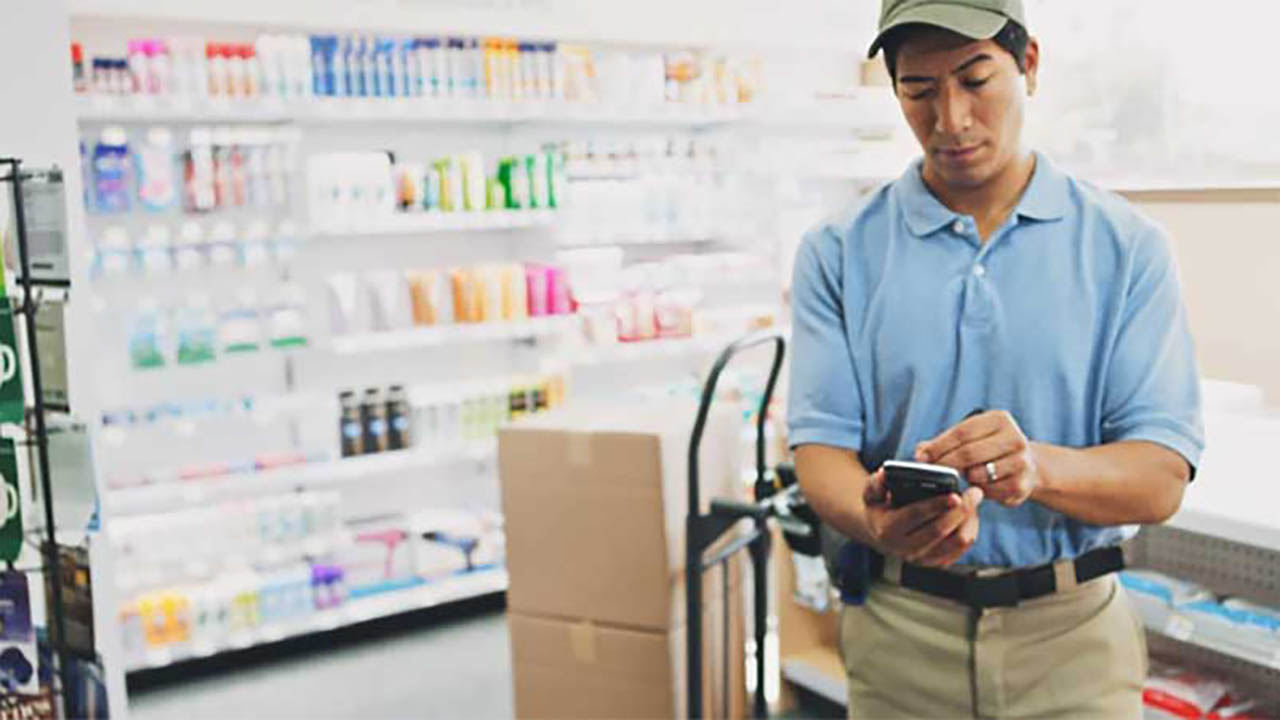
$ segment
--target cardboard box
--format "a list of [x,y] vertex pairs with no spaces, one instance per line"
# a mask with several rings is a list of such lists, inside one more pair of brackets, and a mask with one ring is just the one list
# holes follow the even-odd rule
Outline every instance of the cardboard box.
[[[508,615],[512,646],[516,717],[525,718],[687,718],[686,666],[686,627],[665,631],[645,630],[596,624],[590,621],[542,617],[513,612]],[[744,673],[742,595],[736,585],[731,592],[728,694],[724,691],[724,611],[719,599],[704,607],[703,646],[704,717],[713,718],[743,718],[747,704]]]
[[[683,624],[684,531],[687,508],[687,451],[697,406],[693,402],[667,400],[625,405],[578,405],[528,419],[499,432],[499,459],[510,581],[507,606],[516,614],[573,619],[664,632]],[[701,446],[701,499],[705,507],[713,497],[743,496],[739,475],[741,414],[736,406],[723,402],[711,413]]]

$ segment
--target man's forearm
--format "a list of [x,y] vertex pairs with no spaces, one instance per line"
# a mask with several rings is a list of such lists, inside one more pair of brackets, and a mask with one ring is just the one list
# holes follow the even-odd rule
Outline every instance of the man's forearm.
[[1136,441],[1115,443],[1080,449],[1036,443],[1032,444],[1040,481],[1030,499],[1082,522],[1098,525],[1155,524],[1165,521],[1177,511],[1190,474],[1185,460],[1174,451],[1154,443]]
[[808,503],[825,523],[846,536],[870,544],[870,537],[866,527],[864,493],[870,476],[855,452],[831,446],[809,444],[796,447],[795,463],[800,485]]

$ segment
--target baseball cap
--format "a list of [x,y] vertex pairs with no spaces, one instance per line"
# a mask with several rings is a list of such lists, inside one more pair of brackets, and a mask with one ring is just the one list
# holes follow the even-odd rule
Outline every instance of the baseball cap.
[[1026,28],[1025,13],[1022,0],[883,0],[879,23],[878,33],[868,51],[868,58],[874,57],[889,31],[904,24],[918,23],[937,26],[975,40],[988,39],[995,36],[1010,19]]

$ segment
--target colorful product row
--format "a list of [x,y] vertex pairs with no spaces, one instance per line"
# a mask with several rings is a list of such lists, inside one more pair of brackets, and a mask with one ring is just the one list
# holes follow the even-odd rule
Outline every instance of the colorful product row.
[[185,148],[177,148],[172,131],[162,127],[150,128],[133,142],[124,128],[110,127],[104,129],[90,152],[80,143],[85,179],[87,210],[102,214],[125,213],[135,208],[155,212],[167,211],[179,206],[188,214],[240,208],[267,209],[287,207],[290,199],[297,134],[290,131],[261,128],[226,129],[194,128],[188,133]]
[[73,84],[77,92],[101,95],[166,97],[186,100],[272,98],[279,100],[304,98],[311,96],[310,46],[305,36],[262,35],[253,43],[208,42],[189,37],[138,39],[127,42],[125,56],[94,56],[86,71],[84,49],[80,43],[73,43],[71,49]]
[[280,101],[307,98],[423,98],[526,102],[602,102],[612,104],[652,105],[664,102],[725,105],[752,102],[760,94],[761,74],[759,57],[697,51],[626,51],[597,49],[572,44],[493,37],[417,37],[261,35],[252,43],[210,42],[190,37],[138,39],[127,42],[123,58],[117,52],[93,57],[86,68],[86,53],[80,43],[71,44],[72,81],[77,92],[121,96],[163,97],[186,101],[264,99]]
[[195,365],[214,361],[220,355],[233,355],[259,351],[266,347],[285,348],[305,346],[308,342],[305,296],[299,286],[287,284],[261,299],[250,290],[241,291],[216,306],[206,294],[190,293],[175,308],[163,308],[153,301],[143,301],[129,320],[129,354],[132,367],[140,370],[160,368],[169,365]]
[[329,276],[326,283],[329,298],[330,328],[334,334],[397,330],[415,326],[434,326],[518,321],[531,318],[571,314],[573,310],[564,269],[557,266],[530,264],[494,264],[444,270],[384,271],[361,274],[342,273]]

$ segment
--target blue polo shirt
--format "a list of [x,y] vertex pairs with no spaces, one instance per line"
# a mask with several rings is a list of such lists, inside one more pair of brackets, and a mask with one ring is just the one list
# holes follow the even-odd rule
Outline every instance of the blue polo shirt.
[[[934,437],[976,408],[1008,410],[1031,441],[1081,448],[1124,440],[1146,440],[1174,449],[1195,468],[1203,448],[1199,379],[1174,259],[1161,230],[1119,197],[1063,174],[1038,153],[1033,176],[1014,212],[984,245],[979,241],[974,220],[945,208],[925,187],[919,159],[901,176],[868,197],[852,214],[808,232],[797,252],[793,285],[793,345],[788,416],[792,447],[813,442],[857,451],[864,466],[873,470],[889,459],[912,459],[916,443]],[[1090,526],[1032,501],[1012,509],[989,500],[980,504],[980,530],[976,543],[959,563],[1022,568],[1070,557],[1129,538],[1137,528]]]

